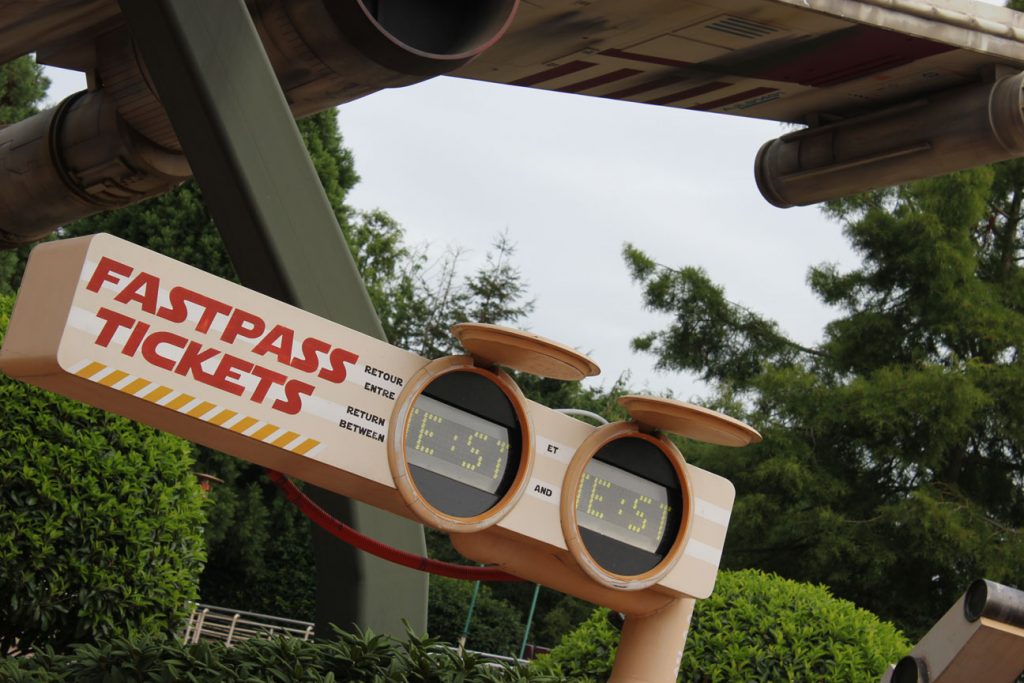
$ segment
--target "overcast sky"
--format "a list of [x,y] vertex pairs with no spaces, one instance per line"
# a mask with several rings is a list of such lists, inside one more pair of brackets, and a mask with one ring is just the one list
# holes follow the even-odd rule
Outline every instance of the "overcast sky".
[[[629,371],[633,388],[651,393],[670,391],[679,399],[704,395],[707,389],[684,375],[654,371],[652,358],[629,351],[630,338],[665,326],[665,319],[643,309],[640,289],[631,282],[619,252],[628,240],[665,265],[703,267],[732,300],[776,320],[784,331],[803,344],[815,344],[833,312],[819,305],[805,285],[808,267],[825,261],[851,267],[858,263],[837,226],[813,208],[779,210],[766,203],[756,190],[751,166],[759,145],[786,132],[777,123],[440,77],[416,86],[381,92],[338,108],[340,126],[362,179],[350,196],[350,203],[359,209],[383,208],[401,222],[412,245],[425,245],[436,259],[449,247],[467,250],[466,270],[479,266],[496,235],[505,230],[517,246],[516,261],[537,304],[524,327],[586,352],[604,370],[595,382],[607,386]],[[53,80],[52,99],[85,86],[80,75],[47,70]]]
[[586,351],[604,370],[598,381],[608,385],[627,370],[635,387],[687,398],[702,390],[687,377],[652,371],[652,358],[630,352],[631,337],[664,326],[664,319],[642,309],[640,289],[631,282],[620,253],[627,240],[668,266],[696,265],[706,269],[732,300],[777,319],[784,330],[806,344],[816,341],[830,314],[812,298],[804,282],[808,266],[824,261],[856,263],[837,227],[813,208],[780,210],[766,203],[757,192],[752,175],[753,158],[760,144],[785,132],[779,124],[441,77],[420,85],[374,95],[340,107],[338,119],[363,180],[350,197],[354,206],[385,208],[405,226],[411,241],[468,248],[480,260],[497,234],[506,229],[517,246],[517,260],[537,302],[526,325],[530,330]]

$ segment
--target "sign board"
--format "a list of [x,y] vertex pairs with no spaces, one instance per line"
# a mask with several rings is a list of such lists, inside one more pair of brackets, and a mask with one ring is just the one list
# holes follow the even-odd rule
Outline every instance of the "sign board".
[[[10,376],[111,411],[451,533],[457,548],[472,559],[497,565],[514,574],[628,613],[648,612],[680,597],[706,597],[713,590],[735,492],[727,480],[685,463],[667,440],[630,422],[597,428],[523,398],[512,380],[492,365],[461,356],[431,361],[116,238],[96,235],[44,244],[33,250],[0,356],[0,368]],[[601,539],[655,559],[622,567],[604,562],[593,542]],[[450,502],[453,485],[479,503],[463,509]],[[632,449],[650,453],[651,466],[636,468]]]

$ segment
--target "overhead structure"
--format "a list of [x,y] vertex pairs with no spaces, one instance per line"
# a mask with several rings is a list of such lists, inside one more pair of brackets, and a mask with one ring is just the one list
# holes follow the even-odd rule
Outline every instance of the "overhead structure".
[[[430,3],[414,0],[250,0],[248,7],[293,114],[301,117],[375,92],[448,73],[478,80],[662,106],[775,120],[806,127],[766,144],[756,156],[755,179],[767,200],[778,206],[804,205],[859,191],[1024,155],[1024,120],[1020,73],[1024,68],[1024,17],[1011,10],[971,0],[637,0],[621,3],[566,0],[453,0]],[[0,246],[38,240],[63,222],[163,193],[190,175],[188,163],[115,0],[61,0],[45,3],[0,0],[0,63],[34,51],[41,62],[86,72],[91,88],[53,109],[0,130]]]

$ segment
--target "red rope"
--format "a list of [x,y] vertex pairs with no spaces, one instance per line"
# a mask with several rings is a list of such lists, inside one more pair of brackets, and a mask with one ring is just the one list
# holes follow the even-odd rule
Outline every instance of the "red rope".
[[461,580],[500,582],[522,581],[518,577],[493,568],[466,566],[434,560],[398,549],[366,536],[349,526],[337,520],[309,498],[283,474],[269,469],[265,469],[266,474],[288,499],[293,504],[308,518],[320,527],[339,539],[362,551],[393,563],[417,570]]

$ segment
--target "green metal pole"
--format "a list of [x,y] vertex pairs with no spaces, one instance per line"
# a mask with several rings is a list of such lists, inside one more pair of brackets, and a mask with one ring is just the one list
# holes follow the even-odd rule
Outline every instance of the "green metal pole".
[[[170,118],[243,285],[383,340],[382,329],[334,214],[307,153],[244,0],[118,0],[148,74]],[[403,638],[406,620],[416,633],[426,631],[427,576],[359,553],[314,526],[314,551],[317,567],[317,631],[323,638],[331,635],[330,623],[347,629],[354,624]],[[384,542],[418,554],[426,554],[422,528],[383,511],[310,486],[310,495],[333,515]]]
[[521,660],[524,656],[529,636],[541,586],[536,583],[530,608],[518,657]]
[[458,644],[460,654],[464,651],[470,627],[475,606],[481,586],[481,581],[476,581],[474,587],[469,604],[466,618]]

